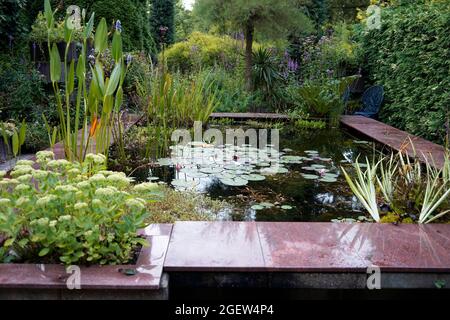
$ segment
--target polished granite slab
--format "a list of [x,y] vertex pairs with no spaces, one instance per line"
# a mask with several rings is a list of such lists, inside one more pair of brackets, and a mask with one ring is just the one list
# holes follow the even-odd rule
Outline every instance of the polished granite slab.
[[356,223],[352,224],[336,223],[244,222],[177,222],[174,226],[164,266],[164,271],[201,271],[216,272],[220,271],[239,272],[265,271],[270,272],[365,272],[369,266],[378,266],[382,270],[388,272],[450,272],[450,225],[404,225]]
[[341,117],[341,123],[346,126],[359,132],[367,137],[391,148],[396,151],[400,151],[412,157],[416,156],[423,162],[427,161],[439,169],[443,167],[446,155],[444,147],[429,141],[376,120],[361,116],[353,115],[346,115]]

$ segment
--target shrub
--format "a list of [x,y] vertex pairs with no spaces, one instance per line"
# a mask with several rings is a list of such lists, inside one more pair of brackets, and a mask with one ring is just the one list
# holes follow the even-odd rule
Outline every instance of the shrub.
[[[105,156],[88,154],[83,164],[69,162],[65,160],[53,160],[53,154],[47,151],[38,153],[36,164],[32,161],[19,161],[11,174],[12,178],[1,178],[0,185],[1,198],[0,203],[0,262],[21,261],[75,264],[125,264],[131,261],[138,245],[146,245],[145,241],[137,235],[137,230],[144,226],[144,221],[149,215],[146,206],[148,201],[153,201],[158,193],[158,185],[148,183],[131,186],[130,180],[122,173],[104,171]],[[39,163],[40,169],[32,169]]]
[[[64,2],[57,0],[51,0],[52,8],[58,8],[57,19],[63,19],[67,5],[77,5],[82,9],[86,9],[86,19],[88,19],[94,11],[97,25],[101,18],[105,18],[110,26],[118,19],[122,22],[123,30],[123,46],[126,51],[140,50],[144,50],[149,52],[153,52],[155,46],[150,31],[150,25],[146,0],[75,0],[65,3],[66,7],[61,6]],[[39,11],[44,12],[44,0],[31,1],[27,9],[33,20],[38,15]]]
[[339,77],[356,74],[361,61],[362,52],[354,31],[350,26],[344,23],[337,23],[323,35],[319,37],[315,35],[309,36],[303,39],[299,48],[291,48],[292,54],[296,54],[295,58],[299,60],[301,73],[303,79],[315,79],[323,77],[325,75]]
[[220,37],[198,32],[194,32],[189,37],[187,41],[180,42],[174,45],[165,51],[165,57],[169,69],[184,72],[189,72],[203,68],[209,68],[218,65],[228,69],[234,69],[239,63],[242,50],[234,40],[226,36]]
[[216,89],[218,104],[215,112],[245,112],[250,109],[255,99],[255,94],[250,93],[243,89],[245,86],[245,81],[241,72],[231,72],[219,67],[216,67],[211,69],[201,71],[200,77],[206,78],[208,82],[208,86],[211,85]]
[[437,142],[443,142],[445,135],[445,123],[448,116],[450,101],[450,79],[449,75],[450,61],[450,12],[446,1],[425,3],[421,3],[392,6],[382,10],[382,26],[380,30],[373,30],[363,35],[363,46],[367,61],[367,70],[373,83],[384,85],[386,102],[379,117],[384,121],[399,128]]
[[47,100],[44,89],[44,83],[42,77],[37,70],[26,61],[19,58],[8,55],[0,55],[0,103],[1,119],[7,119],[11,118],[18,119],[25,117],[30,121],[34,111],[47,104]]

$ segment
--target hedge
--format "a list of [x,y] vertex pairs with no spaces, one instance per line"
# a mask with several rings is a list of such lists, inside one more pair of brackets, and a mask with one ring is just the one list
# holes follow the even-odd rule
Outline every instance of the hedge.
[[371,31],[363,37],[363,46],[367,60],[367,70],[373,83],[384,85],[386,95],[386,102],[381,112],[381,120],[401,129],[437,142],[444,143],[447,131],[446,124],[449,118],[450,102],[450,12],[447,1],[426,2],[422,1],[419,3],[395,6],[383,9],[381,18],[382,26],[380,30]]

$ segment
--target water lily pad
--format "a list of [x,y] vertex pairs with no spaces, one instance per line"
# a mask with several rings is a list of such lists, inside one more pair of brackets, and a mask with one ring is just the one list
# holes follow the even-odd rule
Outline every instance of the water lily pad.
[[247,179],[249,181],[262,181],[266,179],[266,177],[262,175],[254,174],[249,174],[251,175],[246,175],[245,178],[243,176],[242,178]]
[[304,174],[302,175],[303,177],[304,178],[308,180],[315,180],[319,179],[319,176],[318,175],[308,174]]
[[267,208],[271,208],[275,206],[275,205],[269,202],[262,202],[264,203],[260,203],[260,205]]
[[311,166],[306,166],[301,168],[304,170],[310,171],[314,171],[317,169]]
[[288,153],[286,152],[292,152],[293,150],[289,148],[285,148],[281,151]]
[[305,151],[304,152],[304,153],[311,154],[318,154],[319,152],[315,150],[307,150]]
[[176,180],[172,180],[171,184],[175,187],[191,189],[189,188],[193,188],[198,184],[194,181],[189,181],[178,179],[174,179]]
[[289,205],[283,205],[282,204],[281,209],[285,210],[289,210],[293,209],[293,207]]
[[354,140],[352,141],[356,144],[369,144],[370,142],[363,140]]
[[206,174],[218,174],[222,172],[223,170],[223,168],[219,167],[204,167],[206,168],[201,168],[199,171]]
[[238,177],[237,177],[233,179],[220,179],[220,180],[224,185],[231,186],[239,187],[240,186],[244,186],[248,184],[248,180],[243,179]]
[[159,177],[155,177],[151,176],[153,177],[148,177],[147,180],[150,181],[155,181],[159,180]]
[[265,209],[265,207],[261,205],[260,205],[256,204],[258,205],[253,205],[251,208],[251,209],[256,210],[256,211]]
[[328,183],[332,183],[337,181],[337,179],[336,178],[326,177],[321,177],[323,178],[319,179],[319,181]]
[[310,166],[316,169],[322,169],[326,168],[326,166],[318,164],[314,164]]

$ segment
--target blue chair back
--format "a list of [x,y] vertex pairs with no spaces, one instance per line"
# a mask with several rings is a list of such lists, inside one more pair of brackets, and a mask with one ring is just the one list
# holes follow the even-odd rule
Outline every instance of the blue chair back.
[[364,106],[363,112],[371,113],[374,114],[378,113],[380,109],[383,102],[384,96],[384,90],[382,86],[372,86],[365,91],[362,97],[363,108]]

